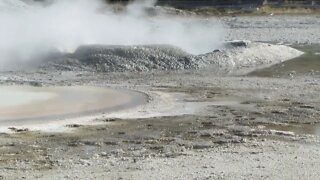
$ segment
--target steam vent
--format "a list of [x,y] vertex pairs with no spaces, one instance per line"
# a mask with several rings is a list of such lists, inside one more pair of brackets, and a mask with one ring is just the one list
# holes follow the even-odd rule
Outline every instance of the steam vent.
[[272,179],[303,179],[318,180],[320,176],[320,42],[320,0],[0,0],[0,180],[30,180],[151,180]]

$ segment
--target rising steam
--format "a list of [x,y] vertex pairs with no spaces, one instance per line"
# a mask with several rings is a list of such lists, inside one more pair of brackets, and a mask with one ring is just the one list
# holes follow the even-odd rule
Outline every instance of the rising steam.
[[58,50],[64,52],[72,52],[80,45],[91,44],[127,45],[142,44],[169,44],[177,46],[191,53],[197,54],[205,52],[211,51],[219,46],[221,41],[221,32],[219,27],[214,23],[209,23],[195,18],[170,16],[165,14],[158,14],[151,17],[144,9],[154,6],[155,2],[151,0],[137,1],[128,5],[124,11],[119,12],[115,12],[110,5],[98,0],[52,0],[47,3],[25,3],[20,0],[0,0],[0,67],[6,63],[15,60],[30,61],[53,50]]

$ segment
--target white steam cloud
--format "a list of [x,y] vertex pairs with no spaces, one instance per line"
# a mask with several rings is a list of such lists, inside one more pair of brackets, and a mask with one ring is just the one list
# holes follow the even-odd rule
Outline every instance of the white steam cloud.
[[0,0],[0,67],[6,63],[15,60],[20,60],[28,61],[47,53],[53,49],[57,49],[64,52],[72,52],[80,45],[97,44],[120,45],[155,44],[169,44],[177,46],[191,53],[197,54],[211,51],[219,47],[222,37],[221,28],[215,23],[209,22],[195,18],[171,16],[162,13],[152,16],[148,15],[145,9],[154,5],[156,1],[149,0],[132,2],[123,12],[115,12],[110,5],[98,0],[51,0],[48,4],[38,3],[25,3],[20,0]]

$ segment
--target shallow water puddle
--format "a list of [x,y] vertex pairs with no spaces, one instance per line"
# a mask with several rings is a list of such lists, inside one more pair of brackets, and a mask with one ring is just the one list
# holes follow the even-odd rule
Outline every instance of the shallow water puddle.
[[320,124],[292,124],[286,125],[270,124],[266,124],[268,125],[263,125],[267,128],[265,129],[270,129],[280,131],[288,131],[296,133],[294,134],[302,135],[307,134],[320,136]]
[[30,103],[40,101],[48,100],[55,97],[56,95],[55,93],[43,92],[34,92],[26,90],[27,89],[23,90],[14,88],[5,87],[0,89],[0,108],[3,108],[13,106],[21,105]]
[[58,119],[64,117],[85,115],[89,113],[106,112],[114,111],[135,106],[146,102],[146,97],[144,94],[134,91],[93,87],[82,87],[78,86],[66,87],[39,87],[17,86],[0,86],[0,125],[10,124],[11,125],[21,124],[32,121],[41,121],[49,119]]

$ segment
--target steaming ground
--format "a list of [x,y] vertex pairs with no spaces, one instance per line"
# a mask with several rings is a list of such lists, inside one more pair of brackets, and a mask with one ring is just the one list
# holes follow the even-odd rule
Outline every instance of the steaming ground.
[[73,52],[81,45],[99,44],[122,45],[170,44],[181,48],[190,53],[196,54],[208,52],[221,46],[223,35],[221,26],[217,23],[208,23],[198,18],[171,16],[160,12],[151,16],[147,10],[154,5],[155,1],[139,1],[131,3],[129,6],[121,11],[115,11],[111,6],[98,0],[87,1],[83,0],[68,1],[60,0],[55,0],[49,3],[25,3],[19,0],[2,0],[0,6],[0,24],[4,25],[0,30],[0,62],[3,68],[6,64],[14,64],[10,67],[20,65],[22,61],[27,64],[31,64],[35,60],[43,59],[48,53],[63,52],[61,53]]
[[[292,72],[277,78],[250,77],[243,75],[253,69],[268,66],[301,55],[301,51],[277,44],[280,37],[285,42],[293,43],[296,35],[301,33],[304,42],[316,42],[319,23],[306,23],[303,28],[299,22],[317,22],[318,18],[311,16],[297,16],[289,22],[283,21],[284,15],[271,17],[235,17],[237,22],[246,22],[243,26],[227,27],[229,41],[242,37],[257,41],[272,40],[272,44],[243,41],[236,41],[222,47],[211,49],[200,55],[193,54],[178,45],[85,45],[70,53],[55,53],[40,65],[40,69],[4,72],[0,72],[0,85],[55,86],[103,86],[117,88],[129,88],[149,94],[149,103],[137,108],[119,112],[98,114],[94,117],[84,117],[76,121],[62,120],[63,130],[68,129],[69,133],[38,132],[54,125],[26,127],[21,125],[9,128],[12,134],[0,133],[0,175],[6,179],[106,179],[284,179],[319,179],[319,131],[320,101],[318,93],[320,89],[319,75],[312,73],[296,74]],[[224,72],[217,76],[218,69]],[[227,22],[235,20],[227,18]],[[280,21],[284,27],[278,25]]]

